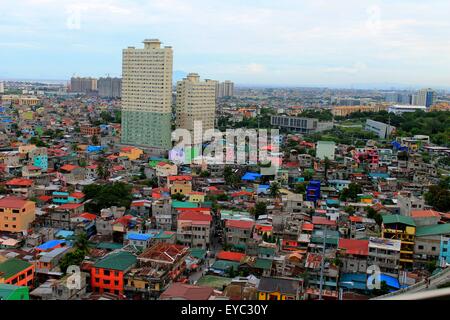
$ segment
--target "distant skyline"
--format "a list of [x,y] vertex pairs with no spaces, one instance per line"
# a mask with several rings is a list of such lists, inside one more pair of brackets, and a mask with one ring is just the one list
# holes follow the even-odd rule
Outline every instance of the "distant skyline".
[[72,75],[87,76],[121,76],[122,49],[131,46],[140,47],[144,38],[158,38],[167,46],[173,46],[175,79],[190,72],[199,73],[202,79],[232,80],[238,85],[267,86],[355,88],[411,88],[432,87],[437,89],[450,88],[450,22],[448,18],[450,3],[446,0],[427,2],[415,0],[379,1],[344,0],[340,1],[264,0],[228,1],[180,0],[1,0],[3,16],[0,22],[0,79],[68,80]]

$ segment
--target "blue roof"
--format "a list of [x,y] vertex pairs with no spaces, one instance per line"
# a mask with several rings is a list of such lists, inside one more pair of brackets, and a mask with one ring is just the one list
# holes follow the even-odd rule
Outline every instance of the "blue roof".
[[327,199],[326,202],[327,205],[339,205],[340,203],[340,201],[339,200],[331,199]]
[[400,289],[400,285],[398,279],[394,277],[385,274],[381,274],[380,278],[380,282],[383,281],[385,281],[388,286],[392,288],[399,289]]
[[127,237],[128,240],[145,241],[146,241],[151,238],[155,236],[150,234],[136,233],[128,233],[126,237]]
[[369,173],[369,176],[372,178],[388,178],[389,176],[389,174],[387,173]]
[[366,284],[367,282],[367,275],[364,273],[346,273],[341,275],[340,280],[339,287],[344,287],[350,289],[366,290],[367,288]]
[[102,146],[97,146],[89,145],[86,150],[88,152],[98,152],[102,150],[103,149],[105,148]]
[[67,238],[72,236],[74,235],[74,231],[66,230],[62,230],[58,231],[55,235],[57,237]]
[[63,243],[65,243],[65,240],[51,240],[44,243],[37,247],[36,248],[40,250],[46,250],[51,249]]
[[255,180],[261,177],[262,175],[258,173],[248,172],[246,172],[242,178],[242,180],[251,180],[249,181]]

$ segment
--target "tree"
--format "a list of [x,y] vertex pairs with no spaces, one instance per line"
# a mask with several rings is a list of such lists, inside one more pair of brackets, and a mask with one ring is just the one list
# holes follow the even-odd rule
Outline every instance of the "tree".
[[446,212],[450,210],[450,193],[449,189],[441,185],[434,185],[429,187],[429,191],[425,194],[425,199],[427,204],[442,212]]
[[76,238],[74,242],[74,247],[79,250],[80,250],[86,254],[89,250],[89,241],[86,233],[79,233],[76,237]]
[[343,189],[341,193],[340,198],[342,201],[346,201],[347,199],[351,199],[352,201],[356,201],[357,199],[358,194],[362,193],[362,189],[360,185],[356,183],[350,183],[348,187]]
[[174,194],[170,197],[173,199],[178,201],[182,201],[184,199],[184,195],[179,193],[175,193],[177,194]]
[[267,207],[266,203],[262,202],[257,202],[254,208],[255,219],[256,218],[257,220],[259,216],[267,214]]
[[95,146],[99,144],[99,140],[97,135],[93,135],[91,140],[93,145],[95,145]]
[[325,157],[324,160],[324,175],[325,181],[328,181],[328,171],[330,167],[331,163],[330,159],[327,157]]
[[300,184],[296,184],[294,188],[294,193],[301,194],[305,194],[306,190],[306,184],[304,183],[298,183]]
[[85,257],[85,253],[82,250],[76,249],[73,251],[68,253],[62,257],[59,264],[60,268],[63,273],[66,273],[68,267],[73,265],[78,266],[80,266]]
[[121,182],[116,182],[112,184],[100,185],[92,184],[84,187],[82,192],[86,195],[86,199],[91,199],[91,201],[86,203],[86,210],[93,212],[100,212],[101,209],[108,208],[112,206],[123,207],[129,208],[132,200],[132,186]]
[[305,180],[306,181],[310,181],[313,177],[313,172],[310,170],[305,170],[302,175]]
[[280,184],[278,182],[274,182],[270,185],[269,190],[269,192],[270,196],[275,198],[279,197],[280,193]]

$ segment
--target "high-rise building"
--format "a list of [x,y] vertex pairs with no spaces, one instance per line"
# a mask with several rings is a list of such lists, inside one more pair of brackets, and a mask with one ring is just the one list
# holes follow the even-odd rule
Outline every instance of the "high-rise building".
[[122,84],[122,80],[119,78],[104,77],[106,78],[99,78],[97,84],[98,89],[98,93],[100,97],[109,98],[116,98],[121,97]]
[[0,94],[3,94],[4,92],[4,83],[0,81]]
[[92,92],[97,91],[97,79],[88,77],[89,78],[83,77],[85,78],[79,77],[72,77],[71,80],[70,91],[76,93],[88,93]]
[[229,97],[234,96],[234,83],[228,80],[227,80],[224,82],[219,83],[216,85],[217,91],[217,97],[221,98],[222,97]]
[[435,91],[429,88],[427,88],[419,91],[417,95],[415,95],[415,101],[413,101],[413,105],[421,106],[425,106],[427,108],[431,107],[435,102],[436,96],[436,95]]
[[[181,81],[177,81],[176,110],[176,122],[177,128],[183,128],[191,131],[193,137],[194,129],[200,130],[200,125],[202,129],[201,135],[197,137],[199,138],[203,137],[203,132],[209,129],[214,129],[214,124],[216,104],[216,81],[207,79],[204,81],[200,81],[200,76],[195,73],[190,73]],[[198,124],[196,129],[193,123],[200,120],[202,125]],[[196,140],[192,143],[201,143],[202,141]]]
[[171,120],[173,52],[171,47],[161,47],[161,43],[158,39],[143,40],[144,48],[137,49],[132,47],[123,50],[122,91],[122,143],[143,146],[163,150],[171,149]]

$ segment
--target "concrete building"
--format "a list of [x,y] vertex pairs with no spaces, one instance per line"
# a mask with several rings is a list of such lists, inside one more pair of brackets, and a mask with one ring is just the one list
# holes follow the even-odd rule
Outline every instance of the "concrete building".
[[3,94],[5,89],[4,88],[4,83],[0,81],[0,94]]
[[[216,91],[216,81],[206,79],[205,81],[200,81],[200,76],[195,73],[190,73],[185,79],[177,82],[176,115],[176,124],[177,128],[182,128],[191,131],[192,143],[202,143],[203,133],[207,130],[214,129],[214,125],[216,105],[216,101],[215,97]],[[198,134],[195,140],[193,134],[195,130],[200,133]],[[194,121],[198,121],[202,123],[195,124]]]
[[290,116],[271,116],[271,125],[276,126],[280,128],[286,128],[290,130],[306,134],[311,133],[325,131],[333,128],[333,122],[321,122],[315,118],[296,117]]
[[177,240],[183,245],[188,246],[192,248],[202,248],[204,249],[209,248],[211,236],[211,228],[212,216],[207,212],[194,211],[190,211],[186,210],[186,211],[180,213],[177,220]]
[[412,104],[416,106],[426,106],[424,107],[429,108],[435,103],[436,97],[436,92],[434,91],[430,88],[424,88],[426,89],[421,89],[417,94],[413,96],[413,102]]
[[234,83],[228,80],[225,81],[220,83],[218,81],[216,84],[216,93],[218,98],[225,97],[230,97],[234,96]]
[[365,126],[365,130],[368,131],[375,133],[379,138],[384,139],[385,139],[391,135],[392,133],[396,128],[387,124],[369,119],[367,119],[366,122]]
[[76,93],[89,93],[95,91],[97,91],[97,79],[89,77],[71,77],[70,91]]
[[97,83],[98,89],[98,93],[100,97],[109,98],[116,98],[121,97],[122,85],[122,79],[120,78],[115,78],[107,77],[105,78],[99,78]]
[[11,196],[0,199],[0,231],[12,232],[16,233],[26,231],[30,228],[30,224],[34,221],[35,217],[35,203],[32,201],[23,200],[22,198],[14,197]]
[[401,244],[401,240],[385,239],[373,237],[370,237],[368,246],[369,250],[368,255],[368,265],[378,265],[381,272],[392,274],[398,274],[399,269],[399,265]]
[[336,143],[332,141],[318,141],[316,145],[316,157],[322,160],[323,160],[327,157],[330,161],[335,159],[335,155]]
[[171,47],[161,47],[161,42],[156,39],[144,40],[144,48],[138,49],[131,47],[123,50],[122,93],[122,143],[150,147],[160,150],[167,150],[171,148],[171,119],[173,52]]

